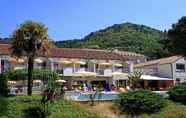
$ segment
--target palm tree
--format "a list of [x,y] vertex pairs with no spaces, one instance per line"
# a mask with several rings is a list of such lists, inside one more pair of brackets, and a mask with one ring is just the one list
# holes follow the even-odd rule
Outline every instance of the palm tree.
[[48,34],[47,33],[48,29],[42,24],[37,22],[29,21],[25,21],[25,22],[21,24],[13,31],[12,38],[12,48],[11,46],[12,51],[12,55],[19,58],[23,56],[25,56],[27,57],[28,69],[28,82],[27,87],[28,85],[27,93],[28,95],[32,95],[32,73],[34,66],[34,60],[38,54],[39,51],[39,53],[44,52],[42,53],[46,52],[49,47],[50,47],[49,42]]

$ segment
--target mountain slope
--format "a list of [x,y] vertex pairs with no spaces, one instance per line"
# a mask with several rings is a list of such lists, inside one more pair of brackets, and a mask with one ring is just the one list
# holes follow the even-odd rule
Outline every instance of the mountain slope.
[[129,23],[124,23],[122,24],[116,24],[114,25],[98,31],[94,32],[91,33],[82,39],[81,39],[62,41],[55,42],[56,46],[60,47],[75,48],[91,48],[110,49],[117,48],[121,50],[130,51],[144,54],[150,58],[159,58],[165,55],[167,52],[164,51],[162,42],[164,42],[165,37],[164,33],[158,30],[142,25],[135,24]]

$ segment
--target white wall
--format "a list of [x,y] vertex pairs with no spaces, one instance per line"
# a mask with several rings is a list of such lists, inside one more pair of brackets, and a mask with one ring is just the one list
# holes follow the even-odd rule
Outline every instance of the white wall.
[[158,73],[158,69],[157,65],[152,65],[150,66],[146,66],[141,68],[135,69],[135,71],[139,71],[143,73],[143,74],[150,75],[154,75]]
[[172,66],[171,68],[172,64],[162,64],[164,65],[159,65],[158,68],[158,74],[163,77],[173,78],[172,70]]
[[108,68],[109,69],[104,69],[104,75],[107,76],[111,76],[112,74],[112,69]]
[[63,72],[64,76],[72,76],[73,71],[73,67],[64,67]]
[[186,80],[186,71],[184,72],[176,72],[176,64],[185,64],[185,69],[186,67],[186,62],[184,58],[180,59],[174,63],[173,62],[173,66],[174,72],[173,70],[174,79],[175,81],[177,77],[178,78],[182,81],[180,82],[185,82]]

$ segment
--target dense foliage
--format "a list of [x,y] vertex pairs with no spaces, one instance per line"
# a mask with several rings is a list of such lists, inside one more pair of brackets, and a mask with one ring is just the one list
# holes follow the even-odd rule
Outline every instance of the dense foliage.
[[185,83],[183,84],[178,84],[171,87],[168,92],[169,96],[169,99],[173,101],[181,103],[186,105],[186,84]]
[[168,47],[171,52],[175,54],[181,54],[186,55],[186,45],[185,47],[186,41],[186,16],[185,16],[180,19],[179,20],[177,23],[173,24],[171,29],[168,32],[168,40],[169,38],[168,43],[169,41],[168,46]]
[[[41,101],[41,97],[39,96],[18,96],[14,97],[11,97],[7,98],[9,105],[8,103],[8,108],[6,113],[2,116],[0,116],[0,118],[29,118],[27,117],[29,113],[33,113],[33,112],[35,113],[31,115],[34,116],[36,116],[40,112],[42,111],[40,106],[39,105]],[[73,103],[72,102],[61,99],[56,101],[55,101],[48,106],[49,110],[50,110],[50,114],[48,118],[97,118],[96,115],[97,114],[92,114],[91,112],[84,108]],[[33,118],[35,117],[31,117]],[[39,118],[38,116],[37,118]]]
[[0,74],[0,96],[8,96],[8,91],[9,93],[8,86],[7,82],[8,80],[8,76],[3,74]]
[[142,74],[141,72],[135,71],[133,72],[135,73],[131,73],[128,77],[129,81],[129,85],[131,89],[138,89],[143,88],[143,83],[142,85],[143,81],[144,80],[140,79]]
[[0,117],[4,115],[6,113],[8,104],[7,98],[0,96]]
[[[59,77],[57,73],[52,71],[49,69],[34,69],[33,72],[33,78],[38,79],[38,78],[40,79],[44,78],[42,79],[52,79],[50,78],[54,79],[58,79]],[[27,71],[28,73],[27,69],[22,69],[18,70],[11,70],[7,71],[2,74],[4,77],[8,78],[8,80],[22,80],[27,78]]]
[[116,103],[119,108],[121,111],[122,112],[126,112],[130,114],[135,115],[143,113],[151,113],[160,111],[166,104],[166,102],[163,98],[159,96],[154,93],[153,93],[149,91],[142,90],[138,91],[134,91],[126,93],[121,93],[119,96],[118,100],[116,100]]
[[105,28],[105,29],[90,33],[89,35],[82,39],[69,40],[65,41],[59,41],[55,43],[58,47],[77,48],[93,48],[110,49],[117,48],[122,50],[126,50],[130,51],[144,54],[149,57],[152,58],[158,58],[167,55],[168,51],[164,50],[164,39],[166,39],[166,33],[160,31],[143,25],[134,24],[130,23],[125,23],[121,24],[116,24],[110,27]]

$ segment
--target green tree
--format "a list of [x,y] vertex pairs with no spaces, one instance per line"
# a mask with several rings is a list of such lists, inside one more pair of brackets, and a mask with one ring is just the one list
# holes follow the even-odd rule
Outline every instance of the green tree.
[[138,88],[142,88],[142,85],[141,84],[143,80],[141,78],[140,80],[142,73],[138,71],[134,71],[134,73],[133,73],[128,76],[129,82],[129,86],[133,89]]
[[169,49],[172,54],[179,54],[186,55],[186,16],[182,17],[181,19],[179,19],[177,23],[173,24],[171,29],[168,32],[168,40],[169,46],[168,44]]
[[34,66],[34,60],[35,58],[38,54],[38,52],[46,52],[49,47],[49,40],[47,32],[48,29],[42,24],[37,22],[31,21],[27,21],[19,25],[19,27],[14,30],[12,36],[12,55],[19,58],[23,56],[26,56],[28,61],[28,85],[27,94],[30,95],[32,94],[32,73]]
[[130,23],[124,23],[120,24],[116,24],[111,26],[104,29],[99,30],[95,32],[93,32],[81,39],[68,40],[55,42],[55,45],[59,47],[74,48],[80,48],[107,49],[111,49],[111,48],[125,51],[129,51],[143,54],[147,56],[148,58],[152,59],[161,58],[167,56],[168,51],[167,53],[164,47],[164,43],[161,43],[166,41],[166,32],[164,32],[142,25]]

